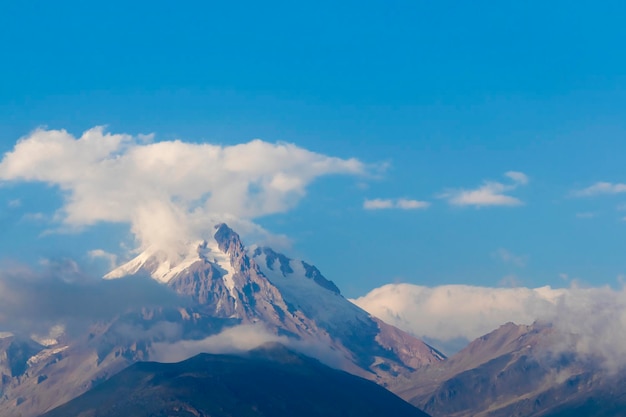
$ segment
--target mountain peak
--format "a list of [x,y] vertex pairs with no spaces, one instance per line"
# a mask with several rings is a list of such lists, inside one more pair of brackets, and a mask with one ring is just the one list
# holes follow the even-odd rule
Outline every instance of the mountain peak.
[[199,262],[205,264],[211,263],[227,272],[231,272],[231,262],[230,255],[243,253],[244,247],[238,234],[223,222],[215,226],[216,232],[210,239],[192,241],[181,245],[177,253],[173,254],[154,246],[150,246],[134,258],[106,274],[104,279],[114,279],[132,275],[143,274],[149,275],[156,280],[167,284],[173,278]]
[[244,246],[241,240],[239,235],[225,223],[221,223],[215,226],[216,231],[214,235],[214,238],[218,245],[221,251],[225,253],[229,253],[233,250],[238,251],[243,251]]

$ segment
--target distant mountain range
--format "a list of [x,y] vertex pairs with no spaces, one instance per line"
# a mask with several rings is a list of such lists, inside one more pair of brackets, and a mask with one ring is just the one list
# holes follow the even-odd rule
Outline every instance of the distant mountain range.
[[[86,331],[70,334],[61,332],[43,339],[17,334],[0,334],[0,417],[34,417],[67,403],[48,416],[64,415],[103,416],[139,415],[143,412],[176,416],[279,415],[286,410],[299,410],[288,415],[425,415],[359,376],[379,384],[434,417],[508,417],[607,416],[626,415],[626,376],[621,369],[609,369],[596,358],[579,355],[573,350],[552,349],[563,335],[546,322],[528,326],[509,323],[469,344],[466,348],[449,359],[424,342],[372,316],[344,298],[338,287],[310,263],[289,258],[267,247],[245,247],[237,233],[224,224],[218,224],[211,239],[189,243],[174,254],[153,247],[106,275],[105,279],[136,279],[148,276],[180,296],[180,304],[148,307],[139,305],[110,319],[91,323]],[[214,353],[234,353],[238,355],[200,355],[179,364],[158,364],[153,361],[176,362],[221,345]],[[280,343],[273,348],[242,353],[265,342]],[[304,354],[355,376],[331,369]],[[389,409],[381,414],[373,413],[385,404]],[[93,410],[95,403],[104,401],[105,407]],[[117,397],[115,404],[105,399]],[[354,404],[358,396],[363,404]]]
[[444,362],[433,366],[423,367],[411,375],[408,381],[403,381],[391,389],[395,392],[435,417],[469,417],[473,416],[508,417],[620,416],[626,414],[626,375],[622,370],[608,369],[596,358],[580,355],[571,350],[557,351],[552,349],[564,335],[555,330],[551,325],[538,323],[529,326],[507,323],[496,330],[475,340],[464,349]]
[[289,350],[279,344],[269,344],[240,356],[202,354],[179,363],[165,364],[150,362],[136,363],[84,394],[66,404],[46,413],[41,417],[159,417],[179,417],[204,416],[209,417],[294,417],[378,417],[383,416],[406,417],[428,417],[424,413],[373,382],[328,367],[315,360]]

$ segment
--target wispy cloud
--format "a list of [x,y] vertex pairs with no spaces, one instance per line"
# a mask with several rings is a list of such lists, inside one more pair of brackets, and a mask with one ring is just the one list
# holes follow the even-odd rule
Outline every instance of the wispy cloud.
[[274,342],[286,345],[290,342],[286,336],[279,336],[270,332],[261,324],[249,324],[236,326],[225,330],[218,334],[210,336],[204,339],[196,340],[183,340],[173,343],[155,343],[153,347],[153,352],[151,359],[161,362],[171,363],[181,361],[200,353],[229,354],[246,352],[258,347],[266,343]]
[[107,261],[109,265],[110,269],[114,269],[117,265],[117,255],[108,252],[101,249],[95,249],[88,252],[88,256],[92,259],[103,259]]
[[509,171],[503,174],[513,182],[507,184],[494,181],[484,181],[480,187],[473,189],[450,189],[438,195],[439,198],[446,199],[449,204],[456,206],[472,206],[476,207],[491,206],[516,206],[524,204],[520,199],[506,194],[516,189],[520,186],[528,184],[529,180],[525,173],[514,171]]
[[187,301],[166,287],[149,278],[140,277],[123,280],[106,280],[96,279],[83,273],[75,262],[68,259],[57,260],[43,259],[40,263],[44,270],[39,272],[20,265],[4,266],[0,271],[0,331],[41,333],[58,324],[81,327],[95,320],[107,320],[134,308],[158,306],[166,308],[186,305]]
[[11,208],[16,208],[20,207],[22,203],[20,199],[11,199],[7,204],[8,207]]
[[581,213],[576,213],[576,218],[583,219],[589,219],[597,217],[597,213],[593,212],[579,212]]
[[32,213],[26,213],[22,216],[22,220],[26,221],[37,222],[45,221],[47,220],[47,216],[43,213],[39,212],[34,212]]
[[505,276],[499,281],[499,285],[503,287],[508,287],[512,288],[521,287],[522,285],[522,281],[518,276],[511,274]]
[[399,209],[406,210],[424,209],[429,207],[430,203],[426,201],[422,201],[409,199],[399,198],[401,199],[379,199],[365,200],[363,204],[363,208],[367,210]]
[[519,267],[523,267],[526,265],[528,258],[527,256],[517,255],[504,248],[498,248],[493,254],[493,256],[505,263],[509,263]]
[[574,191],[570,194],[575,197],[591,197],[601,195],[611,195],[623,193],[626,193],[626,184],[622,183],[600,182],[596,182],[596,183],[586,188]]
[[201,353],[226,354],[241,354],[261,346],[266,343],[280,343],[287,347],[319,360],[329,366],[340,369],[348,369],[350,362],[342,353],[318,341],[291,338],[283,335],[278,335],[271,331],[262,324],[256,323],[254,324],[243,324],[226,329],[219,333],[203,339],[185,340],[180,340],[173,343],[159,342],[153,344],[152,349],[151,360],[168,363],[178,362]]
[[365,200],[363,206],[364,209],[370,210],[374,210],[389,209],[394,208],[394,203],[392,200],[388,199],[373,199],[371,200]]
[[509,171],[505,173],[505,176],[509,178],[518,184],[525,185],[527,184],[529,180],[527,175],[521,172],[515,171]]

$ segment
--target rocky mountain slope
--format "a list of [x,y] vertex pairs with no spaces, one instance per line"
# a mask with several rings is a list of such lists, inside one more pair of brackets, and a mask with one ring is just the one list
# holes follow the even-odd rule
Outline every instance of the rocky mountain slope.
[[175,257],[151,248],[107,275],[107,279],[134,279],[125,277],[131,275],[148,275],[179,294],[186,301],[177,307],[145,308],[138,306],[110,321],[94,323],[83,333],[63,336],[45,346],[16,347],[17,339],[11,335],[0,349],[0,359],[5,355],[8,359],[0,364],[0,408],[2,417],[34,416],[61,404],[81,394],[137,361],[146,361],[156,357],[158,346],[198,342],[236,325],[260,325],[269,333],[314,351],[322,349],[341,359],[333,364],[349,372],[387,385],[399,375],[409,375],[420,367],[442,361],[444,356],[421,341],[374,318],[344,298],[335,284],[325,278],[317,268],[305,262],[290,259],[267,248],[246,248],[234,230],[223,224],[217,227],[212,238],[188,245],[187,250]]
[[235,319],[242,323],[262,323],[278,334],[325,344],[345,354],[371,377],[383,382],[392,374],[443,360],[444,356],[431,347],[394,327],[384,324],[344,298],[335,284],[324,277],[316,267],[303,261],[291,259],[266,247],[259,247],[249,250],[244,246],[238,234],[224,224],[217,226],[213,239],[199,242],[194,251],[181,257],[180,263],[173,265],[163,261],[162,254],[147,252],[108,274],[107,279],[140,273],[148,274],[155,279],[164,282],[178,293],[190,296],[202,307],[204,314],[214,317]]
[[626,390],[624,386],[626,375],[623,371],[606,369],[596,358],[578,355],[573,350],[553,349],[564,336],[547,324],[536,323],[530,326],[507,323],[496,330],[476,340],[444,363],[423,368],[410,376],[410,382],[401,383],[393,388],[394,392],[434,416],[463,417],[472,416],[507,417],[513,416],[528,417],[576,415],[585,416],[602,416],[626,414]]
[[268,416],[279,417],[389,416],[404,417],[422,417],[427,415],[374,383],[328,367],[317,361],[274,344],[256,349],[242,356],[202,354],[179,363],[165,364],[150,362],[136,363],[83,395],[47,413],[43,417],[88,416],[92,417],[161,416],[181,417],[185,416],[240,417]]

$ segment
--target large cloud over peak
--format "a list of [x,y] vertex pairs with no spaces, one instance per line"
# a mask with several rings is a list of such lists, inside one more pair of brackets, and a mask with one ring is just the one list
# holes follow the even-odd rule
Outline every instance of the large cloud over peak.
[[269,143],[258,139],[238,145],[226,146],[203,143],[187,143],[179,140],[158,142],[145,141],[145,137],[108,133],[101,127],[95,127],[76,137],[64,130],[37,130],[19,140],[12,151],[5,154],[0,164],[0,181],[37,181],[60,187],[65,192],[65,204],[56,215],[65,226],[79,228],[101,222],[128,222],[143,246],[154,245],[163,247],[178,239],[195,239],[198,230],[228,216],[249,221],[260,216],[287,211],[294,207],[305,194],[307,186],[319,176],[336,174],[361,175],[367,170],[364,164],[355,159],[342,159],[313,152],[288,143]]

